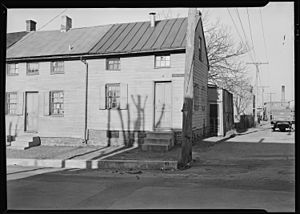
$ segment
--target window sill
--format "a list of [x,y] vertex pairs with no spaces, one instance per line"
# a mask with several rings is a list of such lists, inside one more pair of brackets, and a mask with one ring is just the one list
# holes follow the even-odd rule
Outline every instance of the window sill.
[[37,73],[26,73],[26,75],[30,76],[39,75],[38,71]]
[[51,72],[50,75],[63,74],[65,73],[63,72]]
[[59,115],[51,114],[48,116],[55,117],[64,117],[64,115]]
[[18,76],[20,74],[16,73],[7,73],[7,76]]
[[154,69],[158,69],[171,68],[171,66],[168,66],[164,67],[154,67]]

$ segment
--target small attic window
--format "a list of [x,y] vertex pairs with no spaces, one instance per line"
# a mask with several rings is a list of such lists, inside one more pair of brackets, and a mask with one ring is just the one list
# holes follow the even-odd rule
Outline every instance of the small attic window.
[[35,75],[39,74],[39,63],[27,63],[27,75]]
[[51,71],[51,74],[63,74],[64,72],[64,61],[53,61],[55,62],[51,62],[51,69],[50,67]]
[[155,58],[155,68],[161,68],[170,67],[170,56],[169,54],[167,55],[156,55]]
[[120,58],[109,58],[107,59],[106,60],[106,70],[120,70]]

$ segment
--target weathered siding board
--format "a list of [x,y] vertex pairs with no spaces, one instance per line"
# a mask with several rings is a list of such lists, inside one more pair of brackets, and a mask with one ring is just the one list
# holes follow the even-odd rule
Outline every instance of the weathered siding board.
[[[50,62],[39,62],[39,75],[26,75],[26,63],[19,63],[19,76],[7,76],[6,87],[6,92],[21,91],[23,92],[34,91],[40,92],[38,97],[39,101],[38,135],[42,137],[74,137],[83,138],[84,126],[84,118],[85,76],[85,66],[79,61],[67,61],[65,64],[65,73],[52,75],[50,73]],[[53,90],[64,90],[64,113],[63,117],[47,115],[44,114],[44,92],[48,93]],[[24,134],[24,126],[25,120],[24,115],[21,116],[6,115],[6,130],[8,134],[9,132],[10,123],[15,132],[19,135]],[[26,99],[24,99],[24,107],[25,105]]]
[[[207,128],[209,121],[207,110],[207,92],[208,74],[208,70],[207,66],[204,61],[206,53],[205,52],[203,34],[202,29],[202,25],[201,21],[200,21],[197,27],[195,37],[195,50],[194,63],[195,61],[194,68],[194,75],[193,77],[194,85],[195,83],[199,85],[200,93],[200,106],[198,111],[193,111],[193,119],[192,124],[193,128],[202,129]],[[202,37],[202,51],[203,61],[200,61],[199,56],[199,37]]]
[[[171,54],[171,68],[154,69],[154,55],[145,56],[121,58],[121,71],[109,71],[105,70],[105,59],[101,59],[89,60],[89,96],[88,107],[89,111],[88,120],[88,128],[95,130],[107,130],[108,128],[111,130],[134,129],[142,131],[143,130],[152,130],[154,121],[154,105],[154,81],[172,81],[173,95],[173,109],[172,116],[177,119],[173,119],[173,127],[179,128],[182,126],[181,119],[182,98],[183,78],[172,78],[172,73],[183,73],[184,65],[184,54]],[[128,110],[99,110],[98,106],[99,96],[99,86],[109,83],[124,83],[128,84]],[[180,122],[178,123],[177,118]]]

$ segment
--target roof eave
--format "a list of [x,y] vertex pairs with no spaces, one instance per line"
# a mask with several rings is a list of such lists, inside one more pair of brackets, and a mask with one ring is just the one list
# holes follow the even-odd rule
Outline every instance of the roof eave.
[[17,62],[32,61],[44,61],[57,59],[74,60],[81,58],[89,59],[98,58],[103,58],[112,56],[116,56],[145,55],[158,53],[167,52],[171,52],[176,53],[181,52],[185,52],[185,47],[180,47],[176,48],[166,49],[155,50],[135,51],[107,53],[83,53],[63,55],[52,55],[38,56],[22,57],[10,58],[6,58],[6,62],[14,62],[19,61]]

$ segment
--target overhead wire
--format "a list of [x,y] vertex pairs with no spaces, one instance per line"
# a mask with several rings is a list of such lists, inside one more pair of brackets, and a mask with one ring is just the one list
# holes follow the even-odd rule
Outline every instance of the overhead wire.
[[266,58],[268,62],[269,60],[268,59],[268,55],[267,50],[265,37],[264,30],[263,22],[261,8],[259,9],[260,15],[260,19],[262,31],[263,37],[264,46]]
[[[243,45],[244,44],[249,50],[249,48],[245,43],[241,35],[235,22],[232,15],[227,7],[227,11],[230,16],[231,19],[234,25],[236,31]],[[249,55],[252,60],[253,62],[254,60],[251,54],[248,52]]]
[[[245,37],[245,43],[248,49],[250,50],[248,43],[248,40],[244,29],[243,24],[240,17],[239,12],[237,8],[235,8],[236,13],[238,17],[238,19],[240,23],[244,37]],[[252,61],[256,61],[252,55],[250,51],[250,53]]]
[[255,48],[253,40],[252,31],[250,19],[248,8],[247,7],[247,11],[248,23],[250,32],[250,36],[252,44],[252,45],[254,56],[257,60],[257,54],[256,56]]
[[67,10],[69,9],[65,9],[62,11],[54,17],[48,21],[48,22],[38,29],[39,30],[43,29],[43,28],[53,21],[55,19],[62,14]]

